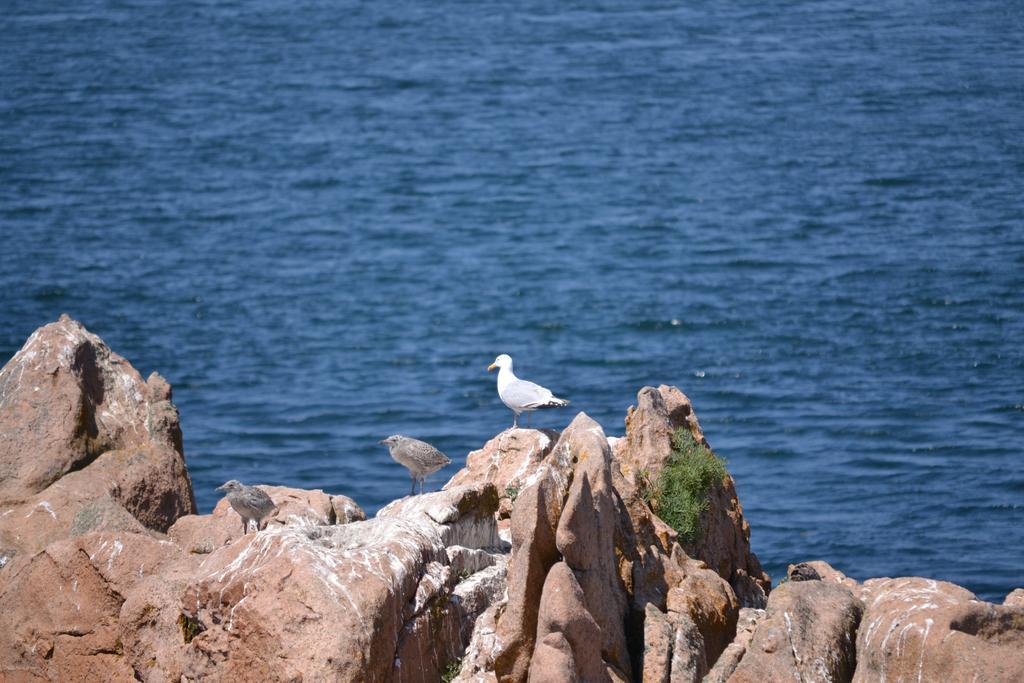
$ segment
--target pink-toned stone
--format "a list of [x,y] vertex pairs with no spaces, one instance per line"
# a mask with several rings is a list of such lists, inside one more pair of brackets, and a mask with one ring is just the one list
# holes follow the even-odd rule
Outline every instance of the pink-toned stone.
[[530,667],[529,681],[593,681],[609,681],[602,657],[602,633],[600,627],[587,608],[585,595],[573,570],[564,562],[558,562],[549,571],[544,583],[538,618],[537,639],[538,645],[534,651]]
[[498,542],[493,514],[498,502],[493,485],[460,488],[398,500],[371,520],[335,526],[270,526],[214,551],[204,561],[181,601],[182,612],[201,629],[186,652],[184,672],[187,677],[245,678],[362,681],[436,681],[444,667],[463,652],[460,607],[452,595],[459,578],[449,567],[446,546],[491,547]]
[[582,590],[586,608],[601,629],[601,654],[604,661],[622,672],[631,669],[624,627],[627,608],[626,589],[619,575],[616,553],[616,525],[625,512],[619,505],[611,480],[611,454],[608,442],[600,425],[582,413],[570,424],[556,448],[564,448],[576,465],[556,533],[556,544],[565,562],[575,573]]
[[1024,588],[1017,588],[1009,593],[1004,600],[1004,605],[1010,607],[1024,607]]
[[737,668],[748,647],[758,623],[765,617],[765,610],[752,608],[741,608],[737,624],[736,635],[733,640],[722,653],[705,679],[705,683],[726,683]]
[[73,470],[81,469],[106,452],[160,446],[176,454],[178,486],[173,489],[174,500],[168,500],[163,515],[143,522],[154,528],[169,526],[177,516],[195,509],[182,457],[180,431],[168,384],[155,374],[147,384],[126,360],[110,350],[102,340],[65,315],[59,321],[38,329],[15,356],[0,371],[0,485],[0,503],[17,503],[37,494]]
[[645,618],[643,624],[643,635],[642,680],[646,683],[669,683],[672,669],[671,665],[673,646],[674,629],[666,614],[649,602],[645,607]]
[[758,624],[746,652],[729,679],[730,683],[760,683],[764,681],[798,680],[849,681],[853,675],[858,655],[854,644],[864,605],[845,586],[816,580],[784,583],[773,590],[769,599],[765,616]]
[[514,501],[519,492],[535,481],[543,461],[559,438],[558,431],[521,428],[509,428],[491,439],[481,448],[468,454],[465,467],[454,475],[444,488],[479,482],[488,482],[494,484],[500,495],[498,518],[503,519],[510,517]]
[[[667,595],[667,604],[670,620],[674,622],[680,621],[674,615],[685,615],[700,632],[703,650],[703,659],[710,667],[734,638],[740,608],[735,595],[726,581],[700,561],[682,557],[678,552],[672,562],[679,569],[672,573],[677,577]],[[700,673],[701,677],[708,671],[705,667]]]
[[[615,483],[630,514],[633,526],[648,547],[655,538],[667,555],[678,536],[650,511],[641,499],[640,491],[654,483],[672,451],[672,435],[679,428],[687,429],[696,442],[708,445],[688,398],[678,388],[663,385],[657,388],[645,387],[638,392],[636,406],[629,409],[626,420],[626,435],[615,444]],[[728,477],[709,493],[709,506],[701,516],[701,535],[695,543],[683,546],[688,555],[701,560],[727,580],[744,606],[763,607],[772,583],[749,546],[750,528],[743,515],[732,478]],[[638,558],[640,562],[637,591],[648,600],[659,601],[657,586],[662,581],[657,558]],[[648,516],[655,518],[649,522],[643,518]]]
[[684,613],[669,614],[673,625],[674,633],[670,679],[672,683],[699,683],[708,671],[708,662],[706,656],[706,645],[699,629],[690,617]]
[[862,593],[866,608],[857,639],[857,668],[854,681],[901,680],[926,680],[994,682],[1024,680],[1024,608],[978,602],[972,593],[954,584],[917,577],[891,579],[872,579],[864,582]]
[[498,639],[503,645],[495,660],[495,671],[502,680],[523,681],[527,679],[530,661],[536,641],[536,625],[543,582],[549,570],[560,558],[555,541],[556,524],[560,513],[562,492],[554,477],[545,477],[520,492],[512,513],[511,522],[512,554],[508,571],[508,603],[498,622]]
[[40,676],[50,680],[133,680],[133,670],[124,659],[119,616],[124,597],[148,577],[159,575],[174,558],[174,545],[145,535],[126,533],[91,533],[56,542],[19,566],[12,575],[6,576],[0,592],[0,671],[14,677]]
[[820,581],[837,584],[847,587],[854,595],[859,595],[861,586],[857,581],[847,576],[824,561],[816,560],[789,565],[787,569],[787,577],[791,580],[799,580],[799,575],[807,571],[813,575],[817,575]]
[[62,315],[61,321],[39,328],[0,372],[0,556],[28,558],[59,539],[92,531],[165,531],[177,518],[196,509],[182,453],[180,427],[168,384],[155,373],[145,383],[133,367],[78,323]]

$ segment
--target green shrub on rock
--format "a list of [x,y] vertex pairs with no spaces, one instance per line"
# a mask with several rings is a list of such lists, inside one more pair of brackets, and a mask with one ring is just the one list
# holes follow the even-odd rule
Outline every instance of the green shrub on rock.
[[708,507],[708,497],[712,487],[721,483],[728,475],[726,463],[705,446],[696,442],[687,428],[678,428],[672,436],[672,453],[654,482],[642,477],[645,500],[659,516],[679,533],[681,544],[693,544],[701,538],[700,515]]

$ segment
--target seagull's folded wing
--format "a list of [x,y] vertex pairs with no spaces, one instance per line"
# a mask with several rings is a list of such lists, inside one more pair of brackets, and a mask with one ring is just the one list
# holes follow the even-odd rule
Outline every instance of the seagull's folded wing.
[[509,384],[501,394],[501,398],[506,404],[520,408],[532,408],[547,405],[554,398],[551,391],[532,382],[522,380],[518,380]]

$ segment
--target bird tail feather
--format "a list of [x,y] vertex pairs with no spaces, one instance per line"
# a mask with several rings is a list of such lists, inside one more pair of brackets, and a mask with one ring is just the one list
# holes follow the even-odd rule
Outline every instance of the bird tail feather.
[[555,397],[552,398],[542,403],[538,403],[529,407],[538,409],[551,408],[564,407],[569,405],[571,401]]

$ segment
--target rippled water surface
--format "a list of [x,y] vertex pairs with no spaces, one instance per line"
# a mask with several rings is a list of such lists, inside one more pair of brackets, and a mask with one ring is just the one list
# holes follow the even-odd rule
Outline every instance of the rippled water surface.
[[[917,574],[952,580],[993,599],[1024,583],[1024,8],[1008,1],[586,3],[7,1],[0,18],[0,356],[9,358],[34,328],[67,311],[146,373],[157,369],[173,383],[199,506],[209,511],[224,479],[316,487],[353,496],[371,512],[407,490],[409,478],[375,441],[395,431],[427,438],[456,460],[435,487],[475,448],[511,422],[484,368],[500,351],[512,354],[522,375],[544,382],[619,435],[627,407],[643,384],[676,383],[692,398],[713,447],[728,460],[753,529],[752,546],[777,579],[788,562],[821,557],[854,576]],[[562,427],[574,412],[541,414],[535,424]]]

